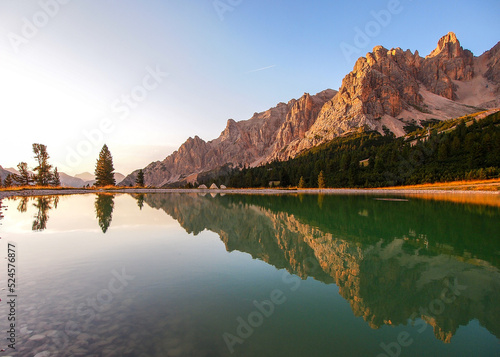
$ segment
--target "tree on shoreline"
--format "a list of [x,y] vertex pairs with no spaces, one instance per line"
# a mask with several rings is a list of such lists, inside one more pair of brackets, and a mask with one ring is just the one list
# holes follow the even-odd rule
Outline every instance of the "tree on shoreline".
[[326,187],[325,177],[324,176],[324,172],[322,171],[321,170],[318,176],[318,187],[321,189]]
[[35,155],[35,159],[37,160],[38,164],[34,169],[36,173],[35,178],[36,184],[40,186],[49,186],[52,180],[52,175],[51,171],[52,167],[48,162],[49,156],[47,152],[47,147],[42,144],[38,144],[34,143],[33,146],[33,151]]
[[12,174],[8,174],[5,179],[4,182],[4,187],[7,188],[12,187],[14,183],[13,176]]
[[99,159],[97,160],[95,172],[96,181],[95,185],[98,187],[105,186],[114,186],[116,183],[114,176],[114,172],[113,161],[112,156],[106,144],[104,144],[99,155]]
[[305,188],[306,184],[305,185],[305,181],[303,177],[304,176],[301,176],[298,184],[298,188]]
[[14,176],[14,180],[21,186],[29,186],[34,181],[33,176],[29,173],[28,168],[28,166],[26,162],[22,162],[17,165],[17,166],[19,173],[19,174]]
[[144,187],[144,173],[142,169],[140,169],[135,182],[138,187]]
[[61,186],[60,173],[59,175],[58,170],[56,166],[52,175],[51,185],[55,187]]

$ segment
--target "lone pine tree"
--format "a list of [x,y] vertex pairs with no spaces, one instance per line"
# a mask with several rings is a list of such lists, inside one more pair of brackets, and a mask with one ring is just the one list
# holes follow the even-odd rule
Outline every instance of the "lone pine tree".
[[116,184],[114,176],[114,172],[113,161],[112,156],[106,144],[102,148],[97,161],[96,166],[95,172],[96,182],[95,186],[106,186],[110,185],[113,186]]

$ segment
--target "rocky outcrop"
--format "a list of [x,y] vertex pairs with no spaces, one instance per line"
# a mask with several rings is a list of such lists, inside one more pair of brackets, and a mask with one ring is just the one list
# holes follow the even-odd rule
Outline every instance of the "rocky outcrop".
[[[188,139],[178,150],[164,160],[153,163],[144,169],[146,184],[156,186],[168,185],[179,181],[195,182],[198,174],[216,169],[224,165],[235,166],[255,166],[275,160],[287,160],[314,146],[327,142],[336,137],[361,130],[375,130],[381,133],[387,128],[398,136],[404,135],[405,121],[411,120],[417,123],[432,118],[444,120],[476,112],[483,108],[500,106],[500,43],[479,57],[475,57],[469,50],[463,49],[454,33],[449,33],[440,39],[436,49],[423,59],[417,51],[404,50],[397,48],[389,50],[379,45],[364,57],[358,59],[353,69],[343,80],[338,93],[329,89],[312,96],[306,93],[300,99],[278,104],[275,108],[256,114],[249,120],[237,122],[229,118],[226,128],[217,139],[207,142],[197,137]],[[123,181],[122,185],[134,184],[136,171]]]
[[325,104],[336,95],[337,92],[332,90],[326,90],[315,96],[311,96],[307,93],[297,101],[296,100],[286,117],[285,121],[280,128],[276,137],[275,143],[272,149],[272,153],[266,158],[266,162],[275,160],[276,159],[281,160],[289,158],[283,155],[284,150],[294,141],[303,139],[308,131],[315,122],[319,113]]
[[[426,119],[435,118],[443,120],[479,111],[474,105],[493,106],[497,103],[488,97],[491,102],[477,101],[475,94],[480,87],[488,87],[487,80],[494,89],[498,84],[498,45],[484,55],[484,77],[478,69],[477,79],[473,82],[480,58],[475,58],[471,52],[462,48],[454,33],[449,33],[438,41],[437,48],[423,59],[418,52],[404,51],[400,48],[389,50],[379,45],[364,57],[358,59],[352,71],[344,79],[337,95],[325,104],[311,128],[302,139],[294,141],[277,156],[283,160],[293,157],[302,151],[328,141],[338,136],[347,134],[357,130],[376,130],[382,133],[385,126],[399,136],[404,134],[403,127],[403,120],[415,120],[419,122]],[[459,88],[462,83],[468,88]]]
[[483,76],[493,83],[500,84],[500,41],[490,50],[486,52],[481,56],[487,61],[487,69]]
[[[217,139],[207,142],[198,137],[190,138],[175,152],[163,160],[152,163],[144,169],[146,185],[159,186],[168,185],[183,180],[190,182],[196,181],[197,174],[215,169],[226,164],[237,166],[257,166],[272,157],[275,152],[288,145],[291,141],[302,137],[313,123],[325,102],[335,95],[336,91],[329,89],[314,95],[306,93],[298,100],[293,99],[287,103],[280,103],[275,107],[260,113],[255,113],[251,119],[237,122],[232,119],[228,119],[226,127]],[[134,185],[138,169],[122,181],[121,185]]]
[[460,44],[454,33],[448,33],[439,40],[437,48],[423,60],[418,73],[418,79],[421,80],[427,89],[434,93],[449,99],[453,100],[457,99],[456,91],[457,87],[453,84],[452,80],[457,80],[464,81],[471,80],[474,76],[474,70],[473,66],[474,58],[473,54],[468,50],[464,50]]

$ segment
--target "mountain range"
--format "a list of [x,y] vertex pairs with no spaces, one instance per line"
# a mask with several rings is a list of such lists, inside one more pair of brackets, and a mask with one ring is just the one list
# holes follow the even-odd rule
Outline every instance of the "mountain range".
[[[293,158],[303,151],[329,141],[336,137],[362,130],[375,130],[381,133],[389,130],[399,137],[405,134],[404,127],[410,123],[418,125],[422,122],[431,119],[445,120],[480,111],[485,108],[500,107],[500,42],[477,58],[471,51],[462,48],[455,34],[450,32],[439,40],[436,48],[427,57],[421,57],[418,52],[404,51],[400,48],[387,49],[379,45],[365,56],[357,60],[352,71],[346,75],[339,90],[327,89],[314,95],[306,93],[298,99],[294,99],[263,112],[254,114],[250,119],[237,122],[231,118],[218,138],[207,142],[197,136],[190,138],[173,153],[161,161],[153,162],[144,168],[146,185],[164,187],[179,183],[196,183],[199,174],[220,168],[224,165],[231,167],[248,166],[253,167],[273,161]],[[138,169],[124,179],[120,185],[133,185],[138,172]]]
[[[63,172],[59,172],[62,187],[71,187],[80,188],[86,186],[87,184],[91,186],[95,183],[95,177],[93,174],[86,172],[72,176],[67,174]],[[8,168],[4,169],[1,165],[0,167],[0,180],[2,183],[9,174],[19,174],[18,170],[14,168]],[[115,179],[118,185],[125,177],[122,173],[115,173]]]

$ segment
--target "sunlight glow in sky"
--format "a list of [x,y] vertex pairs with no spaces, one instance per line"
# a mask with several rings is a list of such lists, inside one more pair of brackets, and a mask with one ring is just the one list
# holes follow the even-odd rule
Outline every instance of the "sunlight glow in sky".
[[[464,47],[470,49],[477,56],[494,46],[500,38],[500,27],[497,16],[500,12],[500,1],[423,1],[402,0],[337,2],[333,1],[269,0],[216,1],[154,0],[1,0],[0,8],[0,166],[13,167],[23,160],[34,166],[31,144],[37,142],[47,144],[52,164],[68,174],[92,171],[102,144],[107,143],[113,155],[116,171],[126,174],[155,160],[162,160],[189,137],[197,135],[206,140],[215,139],[224,128],[228,119],[243,120],[258,112],[300,96],[305,92],[313,94],[327,88],[338,89],[344,76],[351,70],[357,57],[365,54],[377,45],[416,50],[424,57],[434,49],[439,38],[453,30]],[[357,53],[347,56],[341,44],[353,46]],[[361,31],[366,35],[363,41],[355,37]]]

